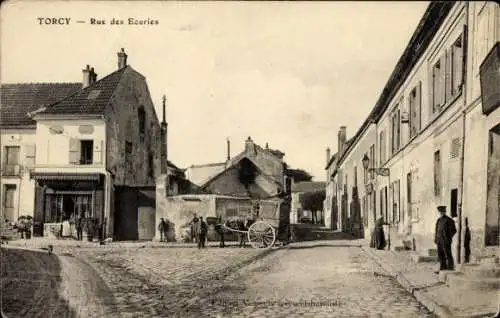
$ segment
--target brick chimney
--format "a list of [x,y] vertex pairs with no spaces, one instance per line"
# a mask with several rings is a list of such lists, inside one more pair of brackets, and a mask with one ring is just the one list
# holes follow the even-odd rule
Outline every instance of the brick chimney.
[[329,162],[331,157],[331,150],[328,146],[326,149],[326,164],[328,165]]
[[255,145],[253,141],[250,136],[249,136],[245,142],[245,151],[248,156],[251,156],[255,155]]
[[338,133],[338,153],[339,155],[343,152],[345,148],[346,138],[346,126],[341,126]]
[[82,70],[83,76],[82,87],[84,88],[90,85],[91,81],[91,70],[89,65],[86,65],[86,68]]
[[228,137],[227,140],[227,161],[229,161],[231,157],[230,154],[230,141]]
[[96,82],[97,78],[97,74],[95,72],[93,66],[91,69],[90,65],[86,65],[86,68],[82,70],[83,76],[82,87],[84,88],[89,86]]
[[118,69],[121,69],[127,66],[127,55],[124,50],[124,48],[121,48],[121,51],[117,53],[118,59]]
[[90,72],[90,85],[91,85],[97,81],[97,74],[95,72],[94,67],[91,67]]

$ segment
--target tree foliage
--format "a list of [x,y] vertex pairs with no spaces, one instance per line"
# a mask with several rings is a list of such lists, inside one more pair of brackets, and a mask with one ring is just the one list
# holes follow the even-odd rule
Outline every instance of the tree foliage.
[[302,193],[300,195],[299,200],[301,204],[303,210],[315,211],[319,211],[323,209],[323,200],[324,202],[326,196],[325,191],[326,190],[318,190],[318,191]]
[[293,179],[295,183],[302,182],[307,182],[312,181],[313,176],[306,171],[302,169],[288,169],[286,172],[287,175]]

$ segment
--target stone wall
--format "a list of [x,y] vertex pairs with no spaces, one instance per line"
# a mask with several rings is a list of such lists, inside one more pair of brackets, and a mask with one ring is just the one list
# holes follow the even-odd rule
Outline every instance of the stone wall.
[[[155,176],[160,175],[160,137],[161,133],[160,124],[144,77],[129,67],[125,72],[111,102],[111,107],[106,108],[106,169],[115,176],[115,184],[129,186],[155,186]],[[138,110],[140,106],[144,107],[145,113],[145,132],[141,135],[139,128]],[[153,156],[154,174],[149,174],[149,155]],[[131,143],[131,153],[127,154],[126,149],[126,141]]]

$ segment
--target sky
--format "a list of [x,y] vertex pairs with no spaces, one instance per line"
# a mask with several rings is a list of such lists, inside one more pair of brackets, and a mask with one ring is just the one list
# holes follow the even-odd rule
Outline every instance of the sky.
[[[145,76],[159,119],[161,115],[162,95],[167,95],[167,120],[169,124],[169,159],[182,169],[194,164],[222,162],[226,159],[226,138],[231,141],[231,157],[244,150],[244,140],[249,136],[258,144],[283,151],[288,166],[307,170],[318,181],[325,181],[326,148],[330,147],[335,154],[337,148],[337,133],[340,126],[347,126],[347,139],[353,136],[372,108],[427,7],[429,2],[218,2],[106,1],[8,1],[1,6],[0,79],[2,83],[49,82],[82,82],[82,70],[88,64],[94,67],[99,79],[117,69],[117,52],[123,47],[128,55],[128,64]],[[39,18],[70,18],[68,25],[41,25]],[[128,18],[139,20],[158,20],[158,25],[128,25]],[[104,25],[89,24],[92,18],[106,21]],[[110,25],[113,18],[125,21],[123,25]],[[80,19],[87,23],[75,23]]]

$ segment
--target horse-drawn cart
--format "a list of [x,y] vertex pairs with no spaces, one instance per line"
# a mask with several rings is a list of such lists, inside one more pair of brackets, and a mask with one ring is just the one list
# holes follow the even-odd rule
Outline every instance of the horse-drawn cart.
[[275,244],[278,236],[278,233],[284,219],[288,222],[289,209],[286,209],[283,199],[278,199],[276,200],[260,200],[256,202],[257,209],[250,216],[237,218],[236,222],[232,222],[232,224],[242,224],[245,217],[248,221],[246,226],[230,226],[231,222],[227,221],[220,225],[225,231],[239,233],[247,236],[248,241],[253,248],[270,248]]

